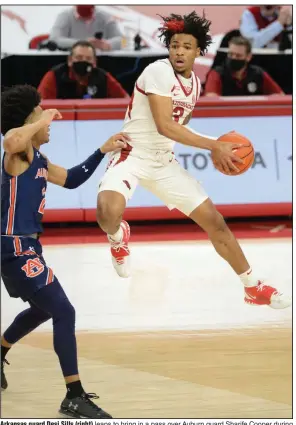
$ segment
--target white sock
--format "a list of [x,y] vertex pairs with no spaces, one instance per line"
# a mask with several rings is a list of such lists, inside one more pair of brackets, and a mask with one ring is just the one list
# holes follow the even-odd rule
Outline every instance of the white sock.
[[241,281],[245,287],[250,287],[259,285],[258,284],[258,279],[255,277],[254,276],[251,267],[250,269],[243,273],[239,275]]
[[121,225],[118,230],[115,234],[111,235],[107,235],[115,242],[121,242],[121,241],[123,237],[123,231]]

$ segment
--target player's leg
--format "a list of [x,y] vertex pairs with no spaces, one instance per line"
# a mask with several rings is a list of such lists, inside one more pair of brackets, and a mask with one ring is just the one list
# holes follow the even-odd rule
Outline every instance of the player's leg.
[[4,371],[4,363],[9,364],[7,360],[6,361],[6,356],[12,346],[18,341],[26,335],[31,332],[39,326],[50,318],[49,314],[39,309],[35,306],[31,304],[30,308],[23,311],[17,315],[13,322],[4,333],[1,339],[1,387],[4,391],[8,386],[7,380]]
[[210,239],[215,249],[220,256],[226,260],[237,274],[245,287],[245,302],[252,305],[268,305],[273,308],[285,308],[291,305],[291,301],[289,297],[279,292],[274,288],[264,284],[254,275],[250,266],[238,242],[226,223],[224,219],[214,206],[210,199],[208,199],[198,206],[188,216],[207,232]]
[[105,412],[91,401],[89,395],[85,393],[80,380],[78,369],[77,350],[75,332],[75,311],[56,277],[53,282],[38,290],[29,300],[31,307],[18,315],[12,324],[5,332],[2,339],[1,353],[3,357],[1,360],[5,360],[6,355],[11,346],[42,323],[52,317],[53,325],[53,341],[54,349],[58,357],[65,381],[67,391],[66,396],[61,405],[60,412],[69,417],[82,418],[110,418],[111,416]]
[[[210,199],[208,197],[202,204],[197,206],[189,215],[190,218],[199,225],[202,229],[206,231],[215,249],[220,256],[226,260],[237,274],[240,275],[250,271],[250,266],[238,242],[226,223],[222,215],[217,210]],[[247,280],[251,281],[253,277]]]
[[128,223],[122,218],[127,202],[131,197],[136,188],[138,181],[136,169],[138,160],[136,158],[126,157],[121,162],[120,159],[122,154],[118,153],[111,160],[108,168],[100,184],[97,202],[97,221],[102,230],[106,232],[111,246],[112,263],[119,276],[124,277],[129,277],[130,273],[130,253],[128,243],[130,236],[130,229]]
[[[8,237],[2,235],[1,242],[1,276],[8,292],[11,297],[19,297],[28,302],[30,296],[40,288],[50,282],[53,275],[51,269],[47,267],[42,255],[42,249],[40,243],[36,240],[32,238]],[[4,333],[1,339],[1,388],[6,389],[8,385],[4,372],[4,364],[7,363],[6,356],[11,347],[19,340],[50,318],[49,314],[31,305],[29,308],[17,315],[13,322]]]
[[188,216],[207,232],[210,239],[215,249],[219,255],[227,261],[239,277],[245,288],[245,302],[252,305],[268,305],[273,308],[285,308],[291,305],[291,301],[289,297],[279,292],[273,287],[263,284],[253,272],[238,242],[226,223],[224,219],[214,206],[210,199],[208,199],[198,206]]
[[122,221],[123,214],[126,206],[126,200],[125,196],[121,193],[116,191],[108,190],[99,191],[97,202],[97,221],[103,231],[108,235],[113,236],[116,240],[116,235],[120,228]]
[[1,358],[5,357],[8,350],[14,344],[31,332],[43,323],[50,319],[51,316],[49,314],[38,308],[29,301],[30,307],[17,315],[12,323],[6,330],[3,335],[1,339]]
[[66,396],[61,405],[60,412],[69,417],[82,418],[110,418],[111,416],[105,412],[91,401],[89,396],[85,392],[81,383],[78,371],[77,349],[75,331],[75,310],[56,277],[53,282],[36,292],[30,299],[30,303],[46,313],[52,318],[53,326],[53,343],[54,349],[59,359],[60,364],[65,381],[67,391]]
[[260,305],[266,304],[274,308],[284,308],[289,306],[291,302],[289,298],[279,293],[276,289],[263,284],[258,278],[253,275],[249,264],[239,244],[220,213],[218,212],[202,187],[194,178],[175,161],[171,164],[163,168],[158,174],[150,190],[160,198],[171,208],[177,208],[194,221],[207,232],[211,241],[219,255],[227,261],[240,278],[245,287],[245,303]]
[[[6,355],[12,344],[16,342],[50,317],[53,322],[53,330],[54,348],[60,362],[67,389],[67,395],[61,406],[61,412],[71,417],[86,418],[110,418],[110,415],[105,412],[93,403],[84,391],[78,374],[76,341],[75,332],[75,311],[53,272],[46,264],[42,254],[42,248],[39,241],[29,238],[15,238],[5,242],[5,257],[2,263],[2,279],[11,297],[21,297],[25,301],[29,301],[31,308],[18,315],[12,324],[4,334],[3,343],[3,351]],[[17,249],[13,248],[18,245]]]

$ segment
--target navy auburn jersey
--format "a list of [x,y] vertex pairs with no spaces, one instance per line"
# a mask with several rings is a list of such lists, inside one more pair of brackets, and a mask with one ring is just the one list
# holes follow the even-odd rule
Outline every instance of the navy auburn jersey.
[[48,168],[47,160],[37,149],[33,148],[34,152],[33,160],[28,169],[18,176],[12,176],[7,173],[4,168],[4,154],[2,162],[1,204],[1,235],[28,235],[42,232],[43,228],[41,223],[43,216],[45,204],[45,195],[47,186]]

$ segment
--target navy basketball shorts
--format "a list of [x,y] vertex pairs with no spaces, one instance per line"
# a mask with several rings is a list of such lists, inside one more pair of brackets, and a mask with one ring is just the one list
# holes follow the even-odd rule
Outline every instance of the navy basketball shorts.
[[50,284],[56,279],[51,268],[47,266],[42,254],[42,245],[38,240],[31,237],[5,236],[1,236],[1,276],[4,284],[10,296],[16,298],[20,298],[24,301],[29,300],[33,294],[43,287]]

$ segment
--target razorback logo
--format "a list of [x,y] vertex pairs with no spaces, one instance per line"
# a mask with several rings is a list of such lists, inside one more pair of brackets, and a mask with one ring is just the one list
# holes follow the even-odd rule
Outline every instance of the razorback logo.
[[123,180],[123,184],[124,182],[125,184],[128,188],[130,191],[131,189],[131,187],[128,181],[127,180]]
[[28,33],[26,29],[26,22],[23,18],[12,11],[10,10],[5,9],[4,11],[2,8],[1,13],[1,14],[12,20],[13,20],[17,21],[22,30],[26,33]]
[[48,171],[44,168],[39,168],[35,177],[35,179],[40,178],[45,178],[46,181],[48,178]]

